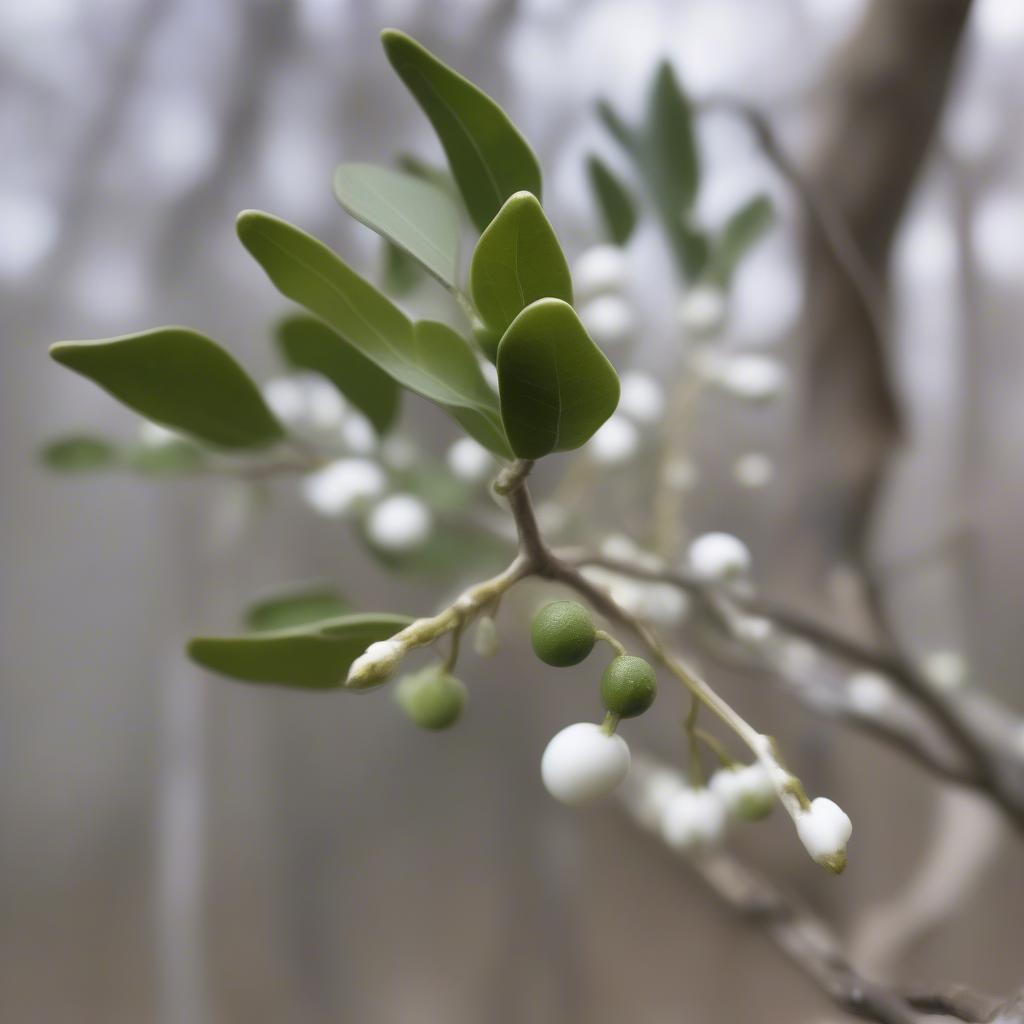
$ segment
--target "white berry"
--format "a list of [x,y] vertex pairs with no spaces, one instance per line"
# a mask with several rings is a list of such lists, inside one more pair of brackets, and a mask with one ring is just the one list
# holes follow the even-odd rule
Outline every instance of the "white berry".
[[428,506],[415,495],[402,493],[389,496],[376,505],[369,514],[366,524],[367,535],[377,547],[390,551],[410,551],[422,545],[430,535],[433,525],[433,516]]
[[448,450],[446,460],[451,472],[458,478],[467,482],[479,482],[493,472],[495,465],[494,457],[489,451],[472,438],[464,437],[455,441]]
[[305,478],[302,486],[305,499],[317,511],[323,515],[333,517],[344,515],[359,501],[375,497],[383,491],[386,485],[386,476],[378,464],[365,458],[345,458],[333,462]]
[[599,244],[586,249],[576,260],[573,267],[573,282],[576,291],[581,297],[620,289],[625,285],[628,275],[628,263],[621,248],[608,244]]
[[660,384],[651,376],[644,373],[634,371],[623,374],[620,381],[620,398],[618,411],[628,416],[639,423],[645,424],[657,422],[663,416],[665,404],[664,392]]
[[564,728],[551,739],[542,755],[541,772],[544,785],[553,797],[568,805],[582,804],[606,795],[622,783],[629,771],[630,753],[626,743],[618,734],[607,735],[599,725],[592,723],[578,723]]
[[706,336],[717,332],[724,325],[727,309],[726,297],[720,288],[709,285],[697,285],[686,294],[679,308],[679,316],[681,324],[688,335],[697,336]]
[[759,818],[772,809],[775,798],[775,791],[770,774],[758,761],[752,764],[720,769],[710,778],[709,787],[733,816],[744,818]]
[[741,456],[736,460],[733,470],[736,479],[742,486],[753,489],[764,487],[771,482],[775,471],[773,462],[767,455],[757,452],[750,452]]
[[847,688],[848,699],[854,709],[864,715],[876,716],[887,710],[893,698],[892,685],[885,676],[877,672],[865,670],[853,674],[848,681]]
[[848,815],[832,800],[819,796],[812,801],[809,808],[798,812],[795,820],[798,836],[809,854],[817,862],[837,873],[843,869],[846,859],[846,847],[852,833],[852,823]]
[[727,825],[726,808],[716,795],[706,788],[696,789],[684,786],[673,794],[667,801],[663,812],[661,829],[664,840],[676,850],[687,852],[711,849],[718,845],[724,837]]
[[752,562],[750,551],[744,543],[733,535],[722,532],[710,532],[697,537],[690,545],[688,551],[688,560],[691,567],[696,574],[708,580],[723,580],[749,573]]
[[630,339],[634,329],[635,319],[631,305],[622,297],[615,295],[601,295],[586,301],[579,310],[579,316],[588,332],[596,343],[601,347],[615,348]]
[[594,460],[606,465],[619,465],[629,460],[637,450],[639,439],[636,427],[626,418],[614,413],[597,431],[590,440],[588,450]]
[[777,396],[784,387],[786,376],[783,366],[776,360],[769,357],[753,354],[741,354],[730,357],[720,368],[717,375],[718,382],[723,389],[736,397],[754,402],[767,401]]
[[967,666],[963,657],[957,651],[940,649],[931,652],[923,659],[921,667],[925,676],[934,688],[946,692],[954,691],[964,684],[967,674]]

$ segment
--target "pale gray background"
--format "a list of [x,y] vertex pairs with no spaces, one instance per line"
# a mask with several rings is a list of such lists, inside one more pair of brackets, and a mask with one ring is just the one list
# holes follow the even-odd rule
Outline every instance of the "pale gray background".
[[[135,422],[99,392],[46,360],[50,341],[117,334],[164,322],[187,322],[224,341],[257,375],[272,372],[265,324],[283,305],[233,237],[233,214],[257,206],[297,221],[369,268],[377,254],[366,232],[348,223],[329,196],[330,171],[340,159],[388,160],[399,147],[435,153],[426,125],[385,64],[375,34],[388,23],[408,29],[503,100],[543,155],[554,220],[572,253],[593,240],[579,158],[598,133],[589,103],[602,93],[635,110],[648,69],[668,50],[692,91],[733,90],[772,110],[795,152],[813,144],[813,89],[863,7],[853,0],[622,0],[618,2],[417,0],[0,0],[0,544],[0,1020],[40,1022],[508,1022],[830,1021],[838,1017],[757,935],[738,929],[684,869],[607,809],[575,815],[548,801],[537,780],[538,755],[555,729],[590,712],[588,681],[543,674],[515,636],[499,663],[466,662],[474,703],[464,726],[444,738],[414,733],[383,697],[303,696],[254,690],[196,675],[180,653],[190,632],[235,628],[237,609],[261,586],[330,572],[367,606],[431,607],[433,590],[383,578],[338,526],[316,520],[284,484],[260,515],[245,517],[243,498],[227,484],[51,479],[32,460],[45,436],[86,425],[131,434]],[[982,0],[974,14],[948,120],[898,249],[899,366],[914,425],[913,451],[885,532],[885,550],[910,551],[940,537],[966,506],[974,524],[969,551],[899,575],[900,610],[915,644],[963,647],[981,679],[1020,710],[1023,473],[1020,459],[1024,256],[1024,7],[1016,0]],[[719,679],[770,730],[784,734],[800,771],[847,806],[858,823],[852,867],[840,883],[815,875],[781,820],[747,838],[754,856],[849,930],[911,878],[927,844],[935,791],[916,769],[864,741],[840,738],[764,694]],[[1021,844],[1004,836],[978,886],[947,926],[884,967],[912,981],[962,980],[1003,992],[1020,983]],[[790,225],[765,244],[740,281],[737,341],[783,344],[800,302]],[[738,414],[704,454],[711,485],[694,498],[696,521],[741,529],[756,547],[764,507],[746,502],[722,468],[749,445],[784,435],[786,410]],[[725,124],[701,128],[715,179],[701,203],[712,221],[759,182],[775,192],[787,217],[793,204],[742,135]],[[958,294],[958,245],[968,242],[982,274],[983,313],[966,338]],[[653,291],[638,298],[652,327],[644,362],[659,365],[667,302]],[[629,730],[671,752],[672,714]],[[957,188],[970,194],[969,232],[958,240],[952,213]],[[416,412],[443,445],[447,429],[431,412]],[[640,279],[664,279],[655,261]],[[654,260],[644,237],[635,258]]]

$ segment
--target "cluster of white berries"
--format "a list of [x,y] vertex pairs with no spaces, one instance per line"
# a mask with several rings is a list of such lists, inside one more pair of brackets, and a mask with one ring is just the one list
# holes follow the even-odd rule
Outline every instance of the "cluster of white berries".
[[[636,757],[633,762],[625,795],[626,806],[638,823],[661,836],[666,843],[680,852],[696,854],[714,849],[725,838],[730,820],[756,821],[770,813],[777,798],[771,775],[759,762],[722,768],[713,775],[706,787],[692,787],[678,772],[661,766],[645,758]],[[840,871],[845,864],[846,847],[852,833],[852,825],[848,816],[831,800],[819,797],[793,815],[798,836],[811,858],[833,871]]]
[[691,786],[679,772],[654,765],[645,759],[636,758],[626,794],[627,805],[640,824],[659,834],[668,845],[681,852],[696,853],[711,850],[721,844],[727,833],[730,820],[758,821],[772,811],[776,797],[771,778],[766,770],[758,763],[720,768],[711,778],[706,786]]
[[623,293],[628,282],[628,262],[621,248],[610,244],[599,244],[586,249],[574,263],[573,278],[576,295],[580,301],[579,314],[584,325],[595,342],[602,348],[615,348],[627,342],[635,331],[635,317],[632,306]]
[[662,387],[651,375],[638,371],[629,371],[621,376],[619,405],[615,413],[601,426],[588,443],[586,450],[595,461],[607,465],[618,465],[629,461],[635,454],[639,446],[641,429],[660,421],[664,413],[665,399]]
[[340,443],[349,453],[368,454],[376,450],[377,440],[373,428],[365,416],[356,409],[351,408],[335,387],[324,377],[315,373],[299,372],[269,379],[262,387],[264,399],[277,418],[295,434],[313,441],[325,443]]

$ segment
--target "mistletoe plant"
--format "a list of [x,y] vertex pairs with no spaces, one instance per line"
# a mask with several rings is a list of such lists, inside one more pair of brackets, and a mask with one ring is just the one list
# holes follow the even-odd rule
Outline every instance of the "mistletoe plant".
[[[267,212],[245,211],[237,218],[238,237],[278,290],[302,309],[278,324],[275,340],[292,373],[259,388],[222,347],[194,329],[165,327],[100,341],[58,343],[50,355],[146,418],[141,444],[120,448],[93,436],[63,438],[46,448],[46,461],[63,469],[124,468],[144,473],[223,473],[256,480],[279,472],[303,474],[305,495],[322,513],[357,517],[366,545],[396,569],[409,569],[448,515],[472,501],[464,486],[493,474],[490,494],[503,511],[498,523],[449,522],[447,530],[463,567],[472,560],[471,532],[489,535],[488,558],[515,536],[516,549],[502,570],[470,586],[436,614],[415,618],[388,612],[353,612],[332,589],[307,590],[263,601],[248,611],[249,633],[193,639],[187,650],[197,664],[234,679],[314,690],[366,690],[394,679],[398,705],[422,728],[445,729],[459,720],[468,690],[456,676],[460,637],[473,625],[479,652],[494,653],[499,605],[506,593],[529,577],[560,584],[579,599],[550,602],[534,617],[531,643],[540,660],[553,667],[578,665],[602,643],[612,651],[599,679],[604,721],[572,724],[552,738],[541,760],[542,779],[555,798],[574,805],[606,794],[627,779],[631,754],[619,726],[655,704],[658,671],[673,677],[692,698],[684,730],[690,746],[689,773],[635,772],[642,815],[678,850],[700,851],[720,842],[729,817],[756,820],[780,800],[812,858],[834,873],[844,869],[851,820],[829,799],[810,800],[769,737],[751,725],[661,639],[656,627],[678,623],[684,598],[669,585],[641,582],[678,554],[679,494],[686,488],[687,466],[682,447],[696,385],[712,380],[745,397],[762,398],[778,388],[776,368],[749,355],[728,361],[708,347],[695,352],[664,417],[656,382],[633,372],[623,382],[602,349],[633,326],[620,294],[626,245],[638,220],[638,200],[602,158],[590,156],[586,170],[606,226],[607,240],[584,253],[574,276],[543,208],[541,170],[534,153],[500,106],[401,31],[385,31],[382,44],[392,66],[430,121],[447,157],[450,175],[406,155],[394,169],[351,163],[337,168],[333,188],[342,208],[385,239],[389,289],[403,295],[424,271],[451,295],[465,326],[411,317],[319,240]],[[771,205],[761,196],[739,208],[717,235],[694,221],[699,164],[688,102],[668,64],[655,75],[644,125],[630,126],[605,104],[599,115],[630,161],[687,289],[681,320],[690,337],[709,338],[721,326],[730,279],[737,262],[771,222]],[[631,457],[637,425],[663,421],[651,552],[620,536],[595,549],[555,546],[551,537],[574,526],[571,517],[535,513],[527,480],[536,462],[554,453],[583,451],[567,475],[562,512],[577,501],[595,464]],[[449,450],[447,467],[419,462],[396,428],[402,391],[409,391],[444,409],[464,435]],[[731,535],[707,534],[690,544],[688,567],[711,587],[744,577],[750,569],[746,547]],[[750,752],[752,763],[738,764],[721,740],[697,725],[702,707],[718,718]],[[458,256],[464,216],[478,235],[465,276]],[[442,647],[434,660],[411,671],[405,666],[413,651]],[[700,748],[708,749],[721,767],[706,784]],[[343,399],[356,410],[339,429],[338,410]],[[584,523],[572,541],[588,540]]]

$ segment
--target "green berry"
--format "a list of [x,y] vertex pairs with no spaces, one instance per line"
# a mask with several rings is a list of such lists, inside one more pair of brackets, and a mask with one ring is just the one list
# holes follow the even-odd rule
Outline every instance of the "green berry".
[[570,601],[550,602],[535,615],[532,625],[532,642],[535,653],[546,664],[557,667],[566,667],[578,664],[589,655],[596,641],[596,632],[590,612],[579,603]]
[[603,704],[608,711],[622,718],[631,718],[644,713],[654,701],[657,691],[656,674],[651,665],[640,657],[625,655],[613,658],[604,672],[601,681],[601,692]]
[[467,690],[463,683],[438,666],[430,666],[420,672],[403,677],[397,684],[396,699],[409,718],[417,725],[425,729],[438,730],[449,728],[460,718],[467,700]]

